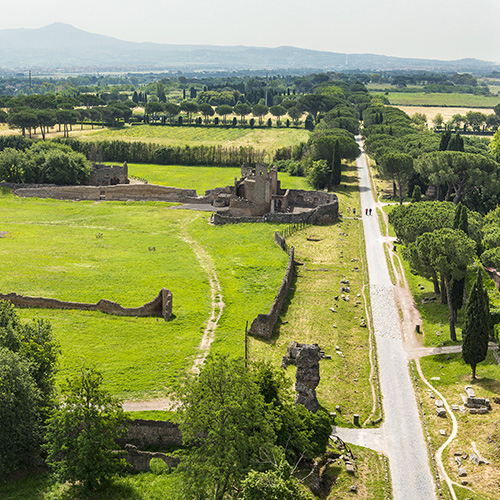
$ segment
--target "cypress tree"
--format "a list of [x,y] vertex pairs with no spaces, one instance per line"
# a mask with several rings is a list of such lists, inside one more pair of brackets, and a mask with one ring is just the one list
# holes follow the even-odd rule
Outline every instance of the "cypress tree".
[[421,189],[419,185],[415,185],[412,195],[412,202],[420,202],[421,200]]
[[463,152],[464,150],[464,143],[463,139],[459,133],[457,132],[450,140],[447,147],[447,150],[455,151],[459,151]]
[[341,161],[339,141],[338,140],[335,142],[335,146],[333,158],[333,165],[331,179],[331,184],[335,186],[339,185],[341,181]]
[[440,143],[439,148],[440,151],[444,151],[447,150],[451,137],[451,131],[448,130],[442,134]]
[[462,352],[462,356],[466,364],[470,365],[472,369],[472,378],[475,379],[476,368],[477,364],[484,360],[487,354],[490,331],[491,327],[490,323],[489,302],[487,291],[484,289],[482,281],[482,271],[479,267],[476,280],[472,289],[470,297],[466,308],[465,319],[465,324],[462,333],[463,339]]

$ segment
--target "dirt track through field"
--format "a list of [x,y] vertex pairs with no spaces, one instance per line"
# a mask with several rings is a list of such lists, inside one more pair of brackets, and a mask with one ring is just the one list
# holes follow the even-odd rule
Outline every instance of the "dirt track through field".
[[[225,306],[221,287],[212,258],[208,252],[196,241],[189,234],[185,226],[181,226],[182,239],[189,244],[207,275],[209,281],[211,292],[211,309],[209,318],[201,341],[198,347],[198,353],[191,368],[191,372],[198,373],[210,351],[210,347],[214,339],[217,327]],[[164,410],[171,410],[176,406],[176,402],[167,398],[144,401],[125,401],[122,408],[126,411],[141,411]]]
[[182,237],[191,247],[208,277],[211,291],[211,312],[200,344],[198,348],[199,352],[193,364],[192,369],[193,373],[198,373],[206,358],[209,352],[210,348],[215,336],[215,332],[224,309],[225,305],[223,301],[222,289],[215,268],[212,258],[206,250],[196,241],[192,238],[184,227],[182,229]]

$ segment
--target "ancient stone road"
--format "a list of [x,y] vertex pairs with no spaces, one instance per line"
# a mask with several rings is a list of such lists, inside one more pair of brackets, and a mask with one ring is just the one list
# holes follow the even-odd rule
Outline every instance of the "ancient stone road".
[[[424,437],[413,386],[408,371],[408,357],[403,345],[401,326],[385,255],[383,238],[380,232],[366,159],[363,153],[357,160],[363,222],[365,235],[373,321],[377,350],[381,391],[383,396],[384,424],[381,429],[367,430],[356,430],[336,428],[333,431],[345,441],[370,447],[386,454],[389,459],[392,481],[394,500],[431,500],[436,498],[435,488],[429,464],[429,456]],[[365,216],[365,208],[372,209],[372,215]],[[358,137],[358,144],[362,147],[361,141]]]

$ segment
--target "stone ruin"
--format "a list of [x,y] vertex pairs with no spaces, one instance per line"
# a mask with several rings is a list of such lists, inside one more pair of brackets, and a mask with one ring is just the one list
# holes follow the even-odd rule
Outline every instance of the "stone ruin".
[[268,220],[280,222],[287,222],[287,220],[281,220],[279,215],[296,216],[302,216],[301,220],[294,220],[294,222],[306,221],[308,215],[314,210],[323,207],[321,213],[315,214],[314,223],[330,224],[338,220],[338,199],[335,194],[322,191],[311,191],[288,189],[282,189],[276,165],[268,171],[265,164],[257,164],[254,168],[242,165],[240,179],[235,178],[234,186],[229,186],[214,193],[213,206],[220,209],[213,219],[213,223],[228,223],[223,219],[246,217],[264,217]]
[[468,397],[462,396],[465,407],[469,409],[469,414],[484,414],[488,413],[491,409],[491,407],[489,399],[481,398],[477,397],[472,386],[466,386],[465,391]]
[[89,303],[62,301],[50,298],[25,296],[14,293],[4,294],[0,293],[0,300],[10,301],[14,305],[18,307],[68,309],[92,311],[101,311],[105,313],[121,316],[129,316],[144,317],[151,316],[162,317],[166,322],[170,319],[172,315],[173,295],[171,291],[163,287],[157,296],[151,301],[139,307],[124,307],[117,303],[106,299],[101,299],[96,304]]
[[295,389],[297,393],[295,399],[295,404],[301,404],[315,414],[318,410],[319,406],[315,390],[320,381],[319,366],[319,362],[322,357],[320,347],[316,344],[309,345],[292,342],[287,346],[287,353],[283,357],[281,366],[286,369],[288,365],[293,365],[297,367]]
[[108,186],[120,184],[129,184],[127,162],[124,162],[123,166],[115,165],[111,166],[93,163],[91,169],[91,173],[89,179],[88,184],[94,186]]

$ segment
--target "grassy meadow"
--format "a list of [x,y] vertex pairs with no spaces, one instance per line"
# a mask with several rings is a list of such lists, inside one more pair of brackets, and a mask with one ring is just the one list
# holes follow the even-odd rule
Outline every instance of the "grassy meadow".
[[474,108],[491,108],[500,103],[500,97],[496,96],[485,96],[469,94],[449,93],[430,93],[420,92],[416,93],[391,91],[387,95],[391,105],[416,106],[444,106]]
[[[241,178],[241,169],[236,167],[214,167],[192,166],[164,165],[140,164],[128,164],[129,175],[147,180],[151,184],[156,184],[187,189],[196,189],[198,195],[203,195],[205,191],[217,187],[223,187],[229,185],[234,185],[234,178]],[[305,177],[295,177],[283,172],[279,172],[278,177],[281,181],[282,188],[289,189],[310,189]]]
[[114,128],[101,129],[79,134],[79,140],[116,140],[148,142],[171,146],[183,146],[187,144],[191,146],[198,146],[202,145],[230,147],[251,146],[257,149],[264,149],[270,153],[278,148],[291,146],[303,141],[307,141],[309,137],[309,132],[303,128],[299,129],[293,128],[249,128],[231,127],[183,126],[136,125],[112,129]]
[[84,361],[94,363],[104,372],[105,386],[116,395],[129,399],[164,396],[175,377],[189,369],[198,353],[198,348],[210,311],[210,289],[207,277],[191,247],[184,239],[186,235],[198,242],[211,256],[221,283],[226,306],[212,347],[218,352],[243,354],[244,322],[269,309],[283,276],[288,258],[273,242],[274,225],[210,226],[207,222],[208,214],[182,210],[168,210],[168,203],[74,202],[17,198],[4,191],[0,197],[1,231],[7,233],[0,240],[0,290],[4,293],[12,292],[74,301],[95,302],[104,297],[128,307],[138,306],[153,299],[163,285],[174,292],[173,319],[166,323],[158,318],[116,317],[99,312],[20,309],[22,318],[38,317],[49,320],[61,345],[59,380],[74,371]]
[[[477,381],[471,382],[471,368],[462,361],[461,354],[438,355],[421,358],[420,363],[425,376],[450,404],[462,405],[461,395],[465,395],[464,386],[472,385],[477,396],[491,399],[492,411],[485,415],[474,415],[454,411],[458,426],[458,434],[443,453],[443,463],[451,479],[459,484],[462,480],[457,475],[458,467],[453,453],[458,452],[472,454],[475,446],[479,454],[491,462],[488,466],[484,464],[478,466],[466,458],[462,463],[467,472],[467,488],[455,487],[458,499],[485,500],[498,499],[498,489],[500,482],[499,447],[500,439],[498,423],[498,413],[500,406],[493,401],[500,395],[500,367],[490,351],[486,360],[477,366]],[[437,450],[448,438],[452,429],[451,418],[443,419],[435,415],[435,399],[430,397],[429,388],[419,381],[418,387],[433,450]],[[445,430],[446,436],[440,435],[440,430]]]
[[[437,114],[441,114],[445,122],[450,121],[455,114],[459,114],[465,116],[468,111],[478,111],[477,108],[465,107],[453,107],[449,106],[445,107],[439,106],[404,106],[398,105],[397,107],[403,111],[411,117],[416,113],[422,113],[426,115],[428,125],[431,129],[434,126],[433,121]],[[486,115],[493,114],[493,108],[483,108],[479,110]]]

